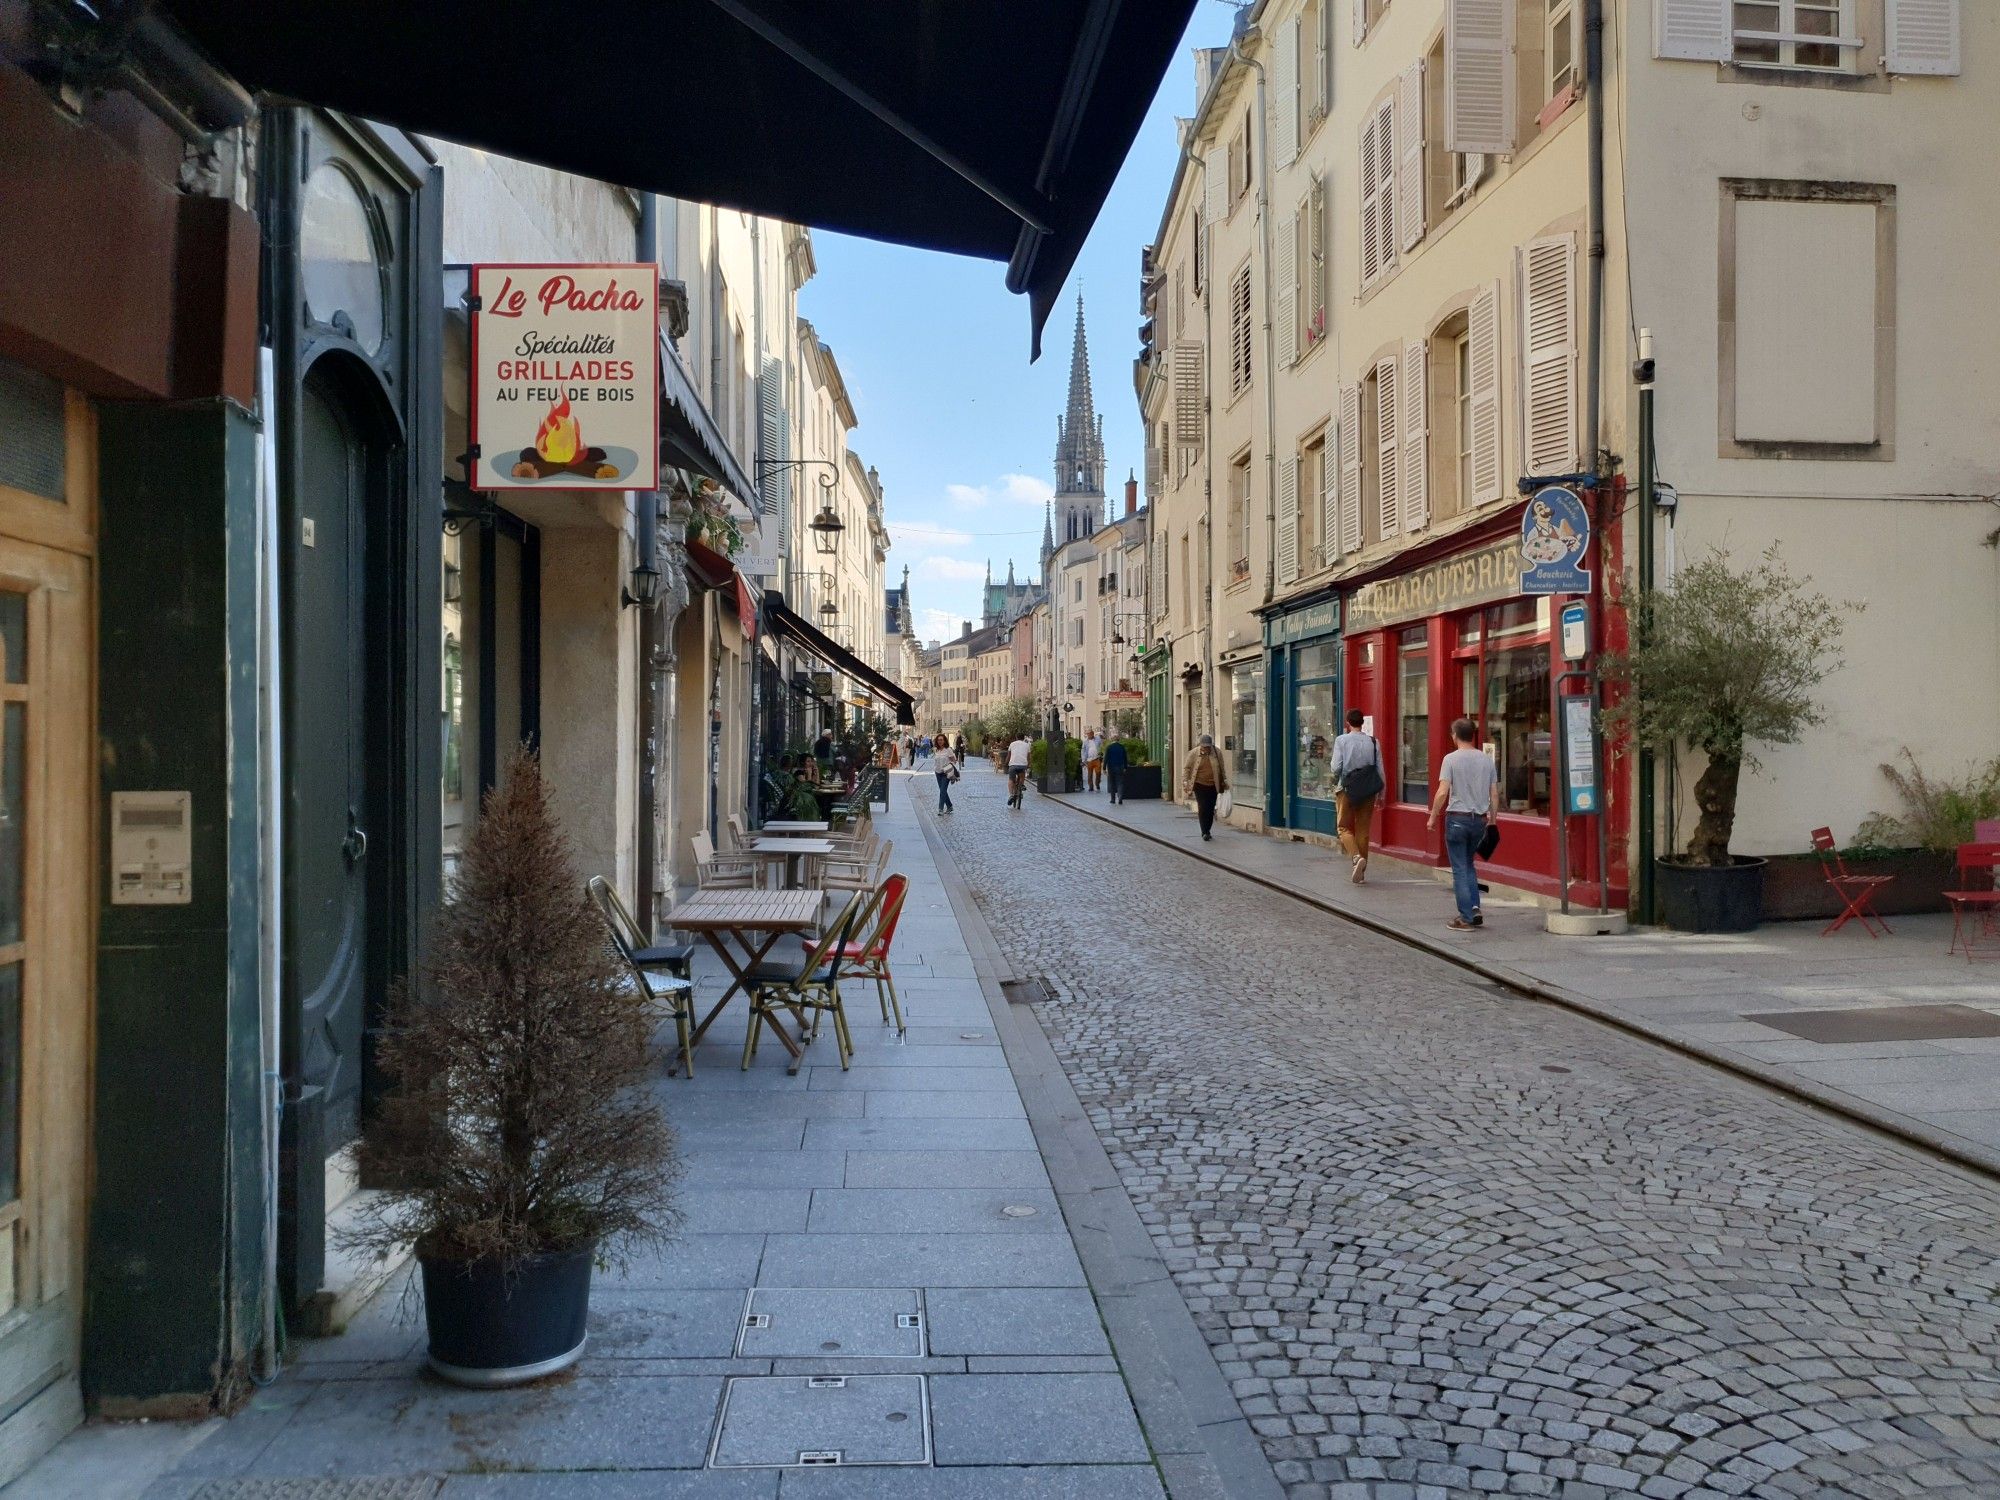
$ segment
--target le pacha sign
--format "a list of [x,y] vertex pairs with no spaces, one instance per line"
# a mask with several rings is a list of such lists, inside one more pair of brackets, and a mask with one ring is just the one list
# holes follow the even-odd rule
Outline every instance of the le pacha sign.
[[528,488],[650,490],[658,483],[658,270],[654,264],[503,264],[472,267],[470,435],[477,456],[471,463],[470,485],[479,491]]

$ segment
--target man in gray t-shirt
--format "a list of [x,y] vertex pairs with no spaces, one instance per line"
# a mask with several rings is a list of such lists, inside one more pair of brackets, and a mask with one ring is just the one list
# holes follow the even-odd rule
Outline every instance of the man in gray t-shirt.
[[1475,746],[1477,727],[1469,717],[1454,720],[1452,732],[1456,747],[1441,762],[1427,827],[1435,831],[1442,816],[1445,825],[1444,840],[1452,871],[1457,915],[1449,925],[1452,930],[1471,931],[1483,925],[1474,855],[1492,817],[1492,798],[1497,774],[1493,759]]

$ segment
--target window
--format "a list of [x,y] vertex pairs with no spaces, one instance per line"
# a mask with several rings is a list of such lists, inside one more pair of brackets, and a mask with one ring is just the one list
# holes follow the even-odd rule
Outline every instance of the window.
[[1460,512],[1470,509],[1475,502],[1472,474],[1472,363],[1469,330],[1459,332],[1449,343],[1450,354],[1452,417],[1451,429],[1454,440],[1455,499]]
[[1249,191],[1251,184],[1251,142],[1249,121],[1247,115],[1235,136],[1231,141],[1228,150],[1228,203],[1231,210]]
[[1245,452],[1232,461],[1229,473],[1228,504],[1228,540],[1233,556],[1232,581],[1248,576],[1251,521],[1250,488],[1251,480],[1251,456]]
[[1402,528],[1399,515],[1401,438],[1398,397],[1401,382],[1398,359],[1392,355],[1381,360],[1364,379],[1361,406],[1361,453],[1365,541],[1379,541],[1397,533]]
[[1550,815],[1551,717],[1548,599],[1515,600],[1462,618],[1457,658],[1460,686],[1459,711],[1479,726],[1480,739],[1496,763],[1496,799],[1500,810],[1546,818]]
[[1319,565],[1321,558],[1321,498],[1326,486],[1326,430],[1322,429],[1301,449],[1297,496],[1297,545],[1301,572],[1309,572]]
[[1314,177],[1307,199],[1301,204],[1296,230],[1296,251],[1299,282],[1297,348],[1301,355],[1324,339],[1328,330],[1328,288],[1326,198],[1323,178]]
[[1743,64],[1807,69],[1836,70],[1845,68],[1849,51],[1839,43],[1852,30],[1847,24],[1854,0],[1737,0],[1733,7],[1734,61]]
[[1239,395],[1250,386],[1252,375],[1252,310],[1251,267],[1247,258],[1232,280],[1230,296],[1230,350],[1232,395]]
[[1190,538],[1185,532],[1181,539],[1181,549],[1180,568],[1182,617],[1183,623],[1192,622],[1194,615],[1194,609],[1191,582],[1193,574],[1190,564]]
[[1427,800],[1430,789],[1429,771],[1428,650],[1426,627],[1419,626],[1403,632],[1398,643],[1398,728],[1397,801],[1420,804]]
[[1301,92],[1304,111],[1304,133],[1308,134],[1332,109],[1332,50],[1330,45],[1331,15],[1337,0],[1308,0],[1301,13]]
[[1263,685],[1263,667],[1261,662],[1238,667],[1232,672],[1231,731],[1233,779],[1246,789],[1261,785],[1260,758],[1259,752],[1264,734],[1262,709]]
[[1361,240],[1362,284],[1365,289],[1396,263],[1396,100],[1393,95],[1379,103],[1363,128],[1360,150],[1361,184]]
[[1542,99],[1551,101],[1579,84],[1581,76],[1576,33],[1576,7],[1573,0],[1544,0],[1544,54],[1545,60]]

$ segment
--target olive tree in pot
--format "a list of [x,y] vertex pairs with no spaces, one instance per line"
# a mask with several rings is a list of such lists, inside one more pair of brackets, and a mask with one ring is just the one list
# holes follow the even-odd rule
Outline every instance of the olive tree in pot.
[[1760,920],[1763,861],[1730,853],[1741,775],[1759,769],[1752,745],[1792,743],[1823,720],[1812,690],[1843,662],[1839,646],[1850,607],[1834,603],[1788,572],[1773,547],[1757,563],[1738,569],[1722,549],[1681,566],[1669,587],[1638,598],[1629,589],[1630,647],[1607,655],[1601,667],[1606,682],[1625,691],[1606,714],[1613,734],[1663,753],[1681,744],[1702,752],[1707,762],[1692,791],[1698,817],[1684,853],[1659,858],[1656,875],[1662,918],[1669,926],[1695,931],[1744,931]]
[[412,1241],[421,1267],[431,1366],[447,1380],[496,1387],[534,1379],[565,1367],[582,1355],[592,1264],[614,1262],[634,1245],[663,1242],[677,1225],[678,1152],[658,1101],[645,1088],[652,1018],[622,981],[564,835],[551,814],[538,760],[523,749],[511,758],[500,786],[488,794],[435,928],[423,986],[405,986],[392,998],[378,1056],[392,1086],[364,1127],[359,1157],[365,1174],[385,1188],[355,1240],[380,1249]]

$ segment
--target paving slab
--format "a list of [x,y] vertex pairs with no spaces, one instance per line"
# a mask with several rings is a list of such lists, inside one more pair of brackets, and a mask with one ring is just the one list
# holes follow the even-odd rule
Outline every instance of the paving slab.
[[1164,1494],[1158,1472],[1148,1464],[1052,1467],[955,1468],[916,1472],[877,1469],[837,1471],[786,1471],[778,1489],[783,1500],[1161,1500]]
[[1043,1189],[886,1188],[815,1190],[808,1227],[815,1232],[919,1233],[952,1232],[1003,1234],[1066,1234],[1054,1192]]
[[914,1233],[771,1235],[758,1279],[761,1286],[798,1287],[979,1287],[1081,1286],[1086,1283],[1074,1249],[1066,1234]]
[[1123,1381],[1116,1375],[1069,1374],[937,1376],[930,1381],[936,1459],[940,1466],[1048,1463],[1110,1464],[1144,1462],[1150,1455]]
[[927,1295],[930,1346],[935,1353],[974,1356],[1093,1356],[1109,1354],[1110,1348],[1093,1294],[1083,1289],[1047,1288],[1008,1290],[988,1288],[933,1288]]
[[1038,1151],[863,1150],[846,1152],[844,1186],[851,1188],[1048,1188],[1049,1178]]

